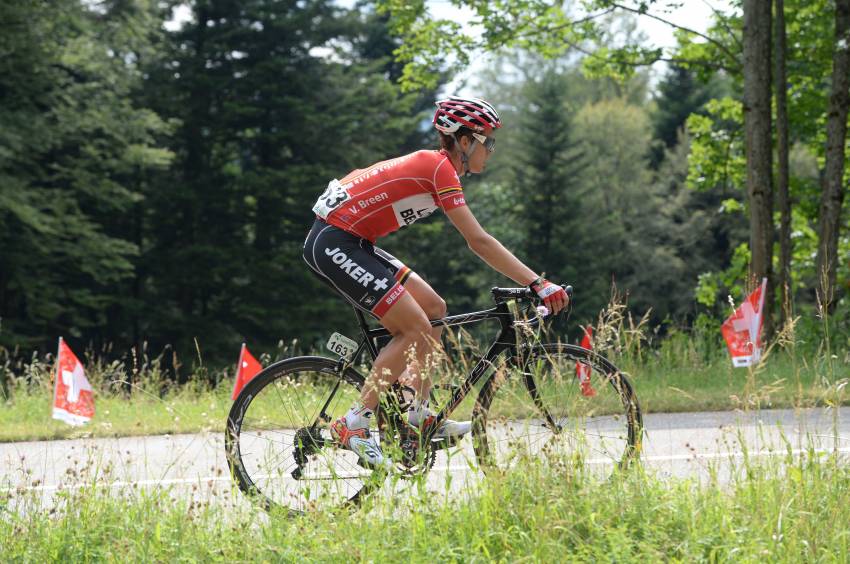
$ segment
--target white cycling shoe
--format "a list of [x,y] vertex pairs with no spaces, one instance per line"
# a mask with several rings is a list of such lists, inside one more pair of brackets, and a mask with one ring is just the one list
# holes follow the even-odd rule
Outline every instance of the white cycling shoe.
[[350,429],[344,416],[333,423],[330,428],[332,436],[339,444],[357,454],[362,464],[366,467],[385,470],[391,470],[393,465],[390,459],[384,456],[378,443],[367,428]]
[[[471,430],[471,421],[456,421],[445,418],[434,433],[433,438],[444,438],[459,439]],[[409,424],[418,429],[423,429],[433,425],[437,415],[427,408],[422,408],[418,410],[413,409],[408,412],[408,420]]]

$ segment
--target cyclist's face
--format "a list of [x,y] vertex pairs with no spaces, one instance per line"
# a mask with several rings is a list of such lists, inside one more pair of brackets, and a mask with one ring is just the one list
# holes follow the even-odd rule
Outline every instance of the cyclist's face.
[[[486,167],[486,161],[490,158],[491,152],[486,147],[484,143],[478,142],[475,146],[473,153],[469,156],[469,170],[473,173],[481,173]],[[473,139],[467,136],[461,137],[461,147],[464,151],[468,151],[469,147],[472,145]],[[491,138],[494,136],[494,129],[488,129],[478,134]]]

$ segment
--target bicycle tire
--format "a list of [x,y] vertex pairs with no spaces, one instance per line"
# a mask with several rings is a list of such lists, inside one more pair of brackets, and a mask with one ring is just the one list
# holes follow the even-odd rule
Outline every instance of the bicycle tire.
[[[493,373],[482,386],[473,412],[472,428],[474,448],[479,465],[485,473],[505,470],[522,455],[540,459],[542,454],[556,452],[564,453],[564,447],[573,447],[572,454],[585,454],[581,458],[587,464],[597,463],[625,467],[639,456],[643,429],[641,410],[632,386],[627,377],[605,358],[590,350],[567,344],[538,344],[526,351],[517,362],[506,362]],[[577,362],[590,369],[588,392],[577,375]],[[554,367],[556,357],[565,363],[547,377],[541,369]],[[548,441],[543,441],[544,437],[530,438],[534,434],[544,434],[546,428],[553,437]],[[545,400],[541,392],[547,385],[553,393]],[[533,394],[530,385],[536,388],[537,398]],[[528,410],[529,400],[534,408]]]
[[[230,471],[240,490],[266,510],[283,509],[291,515],[303,514],[310,509],[330,509],[347,505],[356,505],[371,491],[381,484],[372,479],[372,470],[356,465],[357,455],[332,443],[329,430],[329,423],[345,414],[351,403],[359,398],[365,379],[350,367],[340,374],[337,370],[337,361],[322,357],[305,356],[286,359],[271,365],[259,373],[243,389],[229,411],[225,433],[225,448]],[[327,409],[329,417],[312,427],[330,394],[334,390],[334,397]],[[305,455],[307,462],[302,467],[297,462],[299,452]],[[298,478],[291,473],[296,468],[302,471]],[[317,434],[304,435],[308,427]],[[303,467],[307,467],[312,473],[303,474]]]

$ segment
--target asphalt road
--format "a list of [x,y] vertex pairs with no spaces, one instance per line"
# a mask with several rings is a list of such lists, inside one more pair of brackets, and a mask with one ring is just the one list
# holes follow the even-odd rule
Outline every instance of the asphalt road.
[[[233,489],[226,463],[222,434],[198,434],[8,443],[0,444],[0,491],[38,492],[48,504],[59,491],[77,488],[94,483],[116,491],[128,487],[169,487],[174,493],[244,504],[243,496]],[[750,457],[762,458],[802,454],[811,449],[826,452],[837,450],[850,459],[850,411],[846,408],[837,411],[821,409],[744,412],[736,411],[645,415],[646,436],[641,457],[645,465],[663,476],[705,479],[711,467],[724,479],[737,470],[745,449]],[[470,438],[465,438],[449,458],[441,451],[429,476],[428,487],[438,491],[458,489],[481,480],[482,473],[476,469]],[[610,460],[590,453],[588,463],[603,469],[610,466]]]

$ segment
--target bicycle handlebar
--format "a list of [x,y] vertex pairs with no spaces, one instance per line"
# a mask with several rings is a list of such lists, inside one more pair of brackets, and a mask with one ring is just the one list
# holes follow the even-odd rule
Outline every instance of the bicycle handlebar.
[[[491,290],[492,295],[496,301],[507,298],[522,299],[530,299],[539,300],[539,298],[535,292],[529,288],[507,288],[493,287]],[[573,291],[573,287],[570,285],[560,285],[566,292],[572,302]]]

